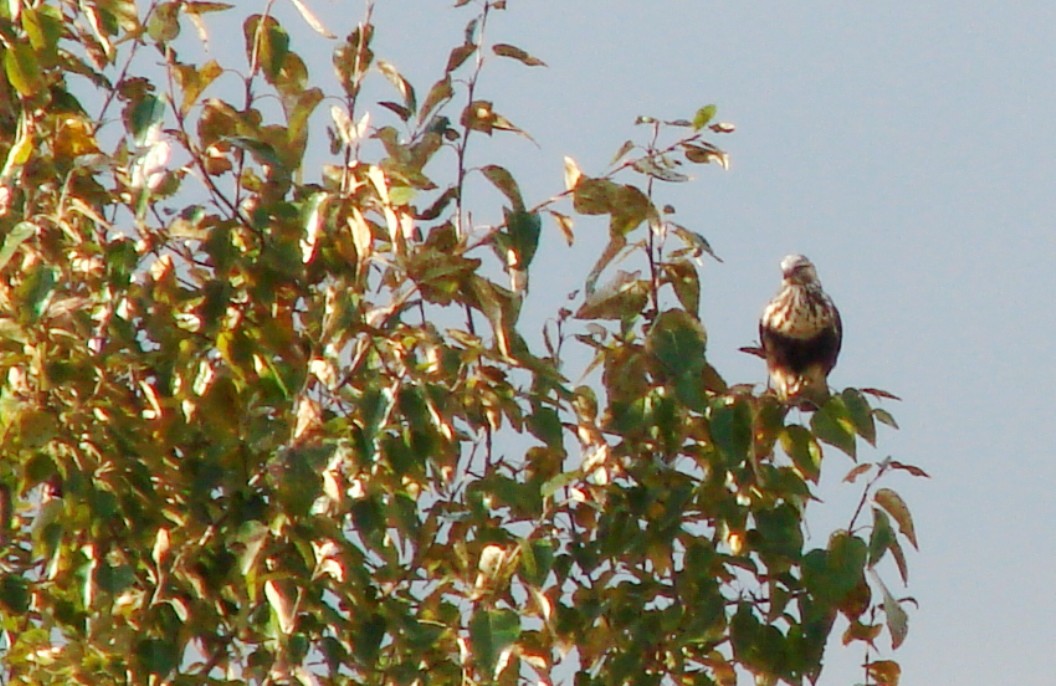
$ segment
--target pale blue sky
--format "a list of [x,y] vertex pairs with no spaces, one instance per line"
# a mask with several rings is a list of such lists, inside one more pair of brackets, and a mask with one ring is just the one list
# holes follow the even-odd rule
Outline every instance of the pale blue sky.
[[[1048,578],[1056,559],[1052,431],[1054,247],[1056,106],[1056,4],[1049,2],[803,2],[725,3],[684,0],[509,0],[509,11],[492,15],[491,39],[518,44],[550,65],[533,71],[509,62],[485,74],[480,93],[540,143],[500,140],[492,147],[534,201],[562,189],[561,157],[571,154],[587,173],[600,173],[623,140],[643,134],[631,125],[638,114],[685,118],[711,101],[738,132],[717,139],[732,155],[732,169],[694,168],[694,183],[660,189],[684,224],[706,235],[726,263],[703,269],[703,316],[710,333],[709,356],[729,381],[763,381],[762,363],[736,351],[754,340],[757,314],[778,285],[778,260],[789,251],[808,254],[842,311],[846,330],[843,355],[830,381],[837,386],[877,386],[901,395],[905,402],[889,405],[903,430],[882,432],[879,453],[922,466],[935,477],[929,481],[895,478],[889,483],[911,503],[922,551],[909,554],[911,594],[918,599],[906,645],[894,655],[903,665],[903,685],[964,684],[1050,685],[1056,670],[1056,595]],[[470,14],[432,0],[378,0],[376,51],[406,73],[423,98]],[[535,307],[546,308],[580,285],[602,238],[582,233],[572,251],[554,230],[546,232],[531,292]],[[837,483],[851,463],[831,449],[814,531],[820,535],[846,522],[858,493]],[[330,42],[314,37],[286,3],[283,21],[316,71],[328,79]],[[822,686],[843,686],[861,681],[860,652],[832,646]],[[360,17],[360,1],[308,0],[334,33],[344,37]],[[894,571],[886,569],[888,584],[901,596]]]

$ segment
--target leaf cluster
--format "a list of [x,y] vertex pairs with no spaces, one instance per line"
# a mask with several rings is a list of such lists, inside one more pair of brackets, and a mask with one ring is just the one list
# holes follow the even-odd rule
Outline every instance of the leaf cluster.
[[[516,45],[488,41],[501,0],[456,3],[472,15],[431,87],[418,90],[393,64],[375,55],[372,10],[332,51],[340,93],[324,93],[281,22],[266,11],[243,18],[241,64],[196,59],[212,15],[237,11],[223,2],[84,1],[79,3],[8,3],[0,12],[0,344],[0,673],[6,683],[504,683],[574,674],[575,683],[734,683],[742,670],[764,683],[815,681],[837,616],[846,617],[845,641],[873,646],[885,625],[896,648],[905,635],[906,615],[874,570],[888,556],[907,580],[903,541],[917,542],[908,506],[878,479],[893,471],[924,472],[890,459],[853,468],[849,480],[871,474],[849,526],[814,548],[805,533],[806,514],[829,447],[855,458],[861,443],[876,443],[876,422],[894,424],[872,389],[845,389],[805,420],[770,394],[727,383],[707,361],[707,333],[699,317],[701,257],[715,254],[704,237],[674,221],[674,208],[656,205],[654,183],[685,182],[684,164],[726,164],[727,155],[709,139],[732,132],[707,105],[690,120],[641,119],[648,140],[623,145],[608,171],[591,178],[569,159],[564,190],[534,205],[525,200],[513,172],[473,152],[503,135],[528,136],[478,92],[479,75],[494,58],[539,68],[544,62]],[[520,318],[548,217],[571,243],[576,221],[608,220],[608,243],[587,275],[579,309],[557,311],[536,346]],[[483,230],[469,228],[471,179],[491,184],[504,199]],[[570,346],[590,354],[599,383],[574,387],[565,360]],[[870,659],[869,678],[893,684],[898,664]],[[303,1],[295,3],[309,27],[325,39],[333,36]],[[377,103],[364,102],[372,79],[395,94]],[[324,146],[331,157],[316,171],[305,160]],[[326,147],[311,137],[328,113]],[[622,260],[639,260],[639,272],[614,270]],[[867,504],[873,521],[857,524]]]

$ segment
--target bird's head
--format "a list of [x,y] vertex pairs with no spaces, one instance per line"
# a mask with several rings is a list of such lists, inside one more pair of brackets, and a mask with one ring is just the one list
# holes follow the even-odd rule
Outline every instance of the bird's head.
[[818,283],[818,276],[814,265],[807,257],[797,254],[787,255],[782,261],[781,265],[784,281],[791,283],[805,285]]

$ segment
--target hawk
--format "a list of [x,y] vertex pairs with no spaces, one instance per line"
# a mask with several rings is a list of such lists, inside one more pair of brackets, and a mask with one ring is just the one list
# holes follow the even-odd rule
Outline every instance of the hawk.
[[764,310],[759,323],[760,339],[771,382],[779,397],[784,400],[805,400],[817,404],[828,396],[827,376],[835,366],[842,342],[842,324],[839,312],[830,297],[824,292],[813,263],[805,256],[794,254],[785,257],[781,263],[783,279],[781,288]]

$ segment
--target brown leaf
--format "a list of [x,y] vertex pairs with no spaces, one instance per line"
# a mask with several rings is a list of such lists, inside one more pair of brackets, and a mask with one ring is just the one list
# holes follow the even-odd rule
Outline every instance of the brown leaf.
[[476,50],[476,45],[471,43],[467,43],[453,49],[450,54],[447,65],[445,69],[445,73],[450,74],[463,64]]
[[900,666],[897,662],[889,660],[884,660],[867,663],[866,667],[869,674],[876,683],[877,686],[898,686],[901,672]]
[[844,478],[843,481],[847,483],[854,483],[860,475],[872,469],[874,465],[871,463],[864,463],[856,466],[850,470]]
[[546,66],[545,62],[531,55],[522,49],[512,45],[499,43],[493,46],[492,50],[497,55],[514,59],[528,66]]
[[572,246],[574,241],[573,226],[573,220],[568,216],[550,209],[549,212],[554,218],[565,239],[569,246]]

